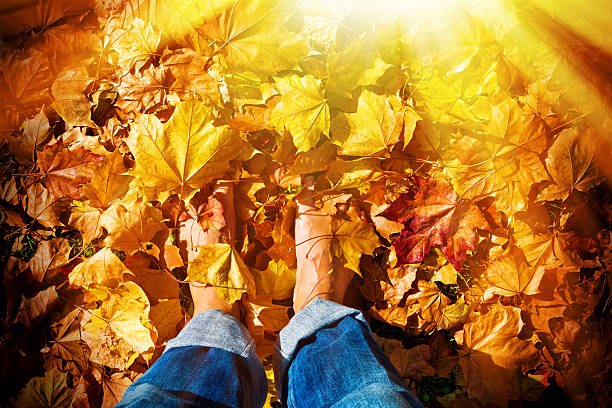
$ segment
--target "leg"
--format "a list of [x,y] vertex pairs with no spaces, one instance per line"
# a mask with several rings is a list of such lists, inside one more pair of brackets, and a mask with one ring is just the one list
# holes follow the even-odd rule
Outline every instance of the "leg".
[[[255,343],[245,327],[233,315],[238,315],[227,302],[219,298],[214,287],[191,282],[190,287],[194,304],[194,317],[183,329],[176,338],[169,341],[163,354],[146,373],[127,389],[118,407],[261,407],[265,402],[267,391],[267,382],[265,372],[261,363],[255,353]],[[231,185],[222,185],[217,189],[215,194],[224,207],[224,215],[226,226],[223,231],[227,242],[233,242],[235,218]]]
[[255,352],[255,343],[243,325],[234,318],[218,309],[211,309],[195,316],[176,337],[169,342],[163,354],[148,371],[128,388],[117,407],[219,407],[262,407],[266,399],[267,387],[265,372]]
[[[305,200],[298,204],[298,215],[296,219],[296,234],[298,265],[294,302],[297,313],[281,332],[275,350],[275,370],[277,390],[283,406],[300,407],[423,407],[414,395],[409,391],[392,365],[375,342],[363,315],[357,310],[340,305],[352,274],[349,270],[341,268],[330,259],[329,240],[316,239],[329,234],[331,218],[312,207],[312,202]],[[302,242],[311,243],[300,248]]]

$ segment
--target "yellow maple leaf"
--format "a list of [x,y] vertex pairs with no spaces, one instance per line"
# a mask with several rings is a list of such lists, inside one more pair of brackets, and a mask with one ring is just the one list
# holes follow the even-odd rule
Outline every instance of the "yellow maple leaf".
[[187,278],[189,281],[198,282],[214,286],[220,298],[225,300],[231,304],[240,299],[243,293],[248,290],[251,295],[255,296],[255,286],[253,278],[247,266],[245,265],[240,256],[229,244],[220,243],[216,244],[208,244],[201,246],[198,256],[189,263],[187,271]]
[[190,100],[178,104],[170,120],[164,126],[155,115],[141,115],[133,125],[130,134],[126,141],[136,160],[136,167],[130,171],[131,176],[138,177],[143,184],[152,191],[151,198],[158,199],[167,198],[170,194],[178,193],[183,199],[207,182],[224,174],[230,167],[229,161],[242,158],[250,152],[250,148],[240,139],[238,131],[232,130],[225,126],[217,127],[213,125],[213,113],[210,107],[201,102]]
[[[93,311],[89,320],[84,326],[85,330],[95,336],[108,336],[110,341],[116,346],[111,350],[107,350],[108,353],[119,351],[118,358],[129,364],[140,353],[144,353],[154,347],[153,333],[149,320],[150,303],[142,289],[133,282],[123,282],[116,288],[111,288],[95,285],[87,290],[102,301],[99,308]],[[99,343],[88,344],[94,353],[97,348],[105,347]]]
[[374,231],[373,225],[368,223],[359,223],[333,217],[331,227],[332,239],[330,245],[330,251],[332,256],[337,256],[341,261],[344,266],[352,270],[360,275],[359,262],[362,254],[371,254],[379,245],[379,241],[378,237]]
[[81,286],[86,288],[93,285],[99,285],[114,288],[118,286],[123,280],[123,273],[129,273],[127,268],[109,247],[102,249],[92,256],[76,266],[70,273],[68,277],[71,285]]

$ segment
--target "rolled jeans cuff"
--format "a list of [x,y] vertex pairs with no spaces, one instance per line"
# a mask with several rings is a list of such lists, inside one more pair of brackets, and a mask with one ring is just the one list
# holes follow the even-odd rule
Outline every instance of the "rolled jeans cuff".
[[187,346],[201,346],[221,349],[247,358],[257,358],[255,351],[255,342],[245,326],[233,317],[225,313],[218,309],[211,309],[198,314],[192,318],[176,337],[168,341],[164,353],[173,348]]
[[299,343],[304,340],[312,336],[318,331],[339,321],[348,316],[350,316],[359,321],[369,330],[369,327],[362,313],[358,310],[341,305],[331,301],[322,299],[317,297],[313,300],[303,309],[298,312],[280,332],[275,347],[274,365],[275,379],[277,386],[280,384],[282,388],[285,388],[287,380],[287,372],[292,361],[299,348]]

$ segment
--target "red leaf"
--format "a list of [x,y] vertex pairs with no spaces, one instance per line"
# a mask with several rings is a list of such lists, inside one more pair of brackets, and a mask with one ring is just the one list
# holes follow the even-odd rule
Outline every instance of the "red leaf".
[[477,207],[473,204],[460,200],[450,184],[443,180],[415,178],[415,184],[408,193],[404,193],[389,206],[381,215],[390,220],[403,223],[404,227],[397,239],[393,242],[400,264],[422,262],[432,246],[440,246],[445,255],[456,270],[460,270],[462,265],[465,260],[467,251],[475,249],[476,237],[475,228],[490,230],[489,225]]

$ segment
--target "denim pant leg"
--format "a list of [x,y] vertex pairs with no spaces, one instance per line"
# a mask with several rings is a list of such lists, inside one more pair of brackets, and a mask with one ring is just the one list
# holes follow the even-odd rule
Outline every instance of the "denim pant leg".
[[235,319],[217,309],[213,309],[196,315],[175,338],[169,341],[163,354],[142,377],[128,387],[122,399],[116,407],[142,408],[147,407],[249,407],[262,407],[266,400],[267,384],[264,368],[255,353],[255,343],[245,327]]
[[369,327],[360,311],[317,298],[292,318],[288,325],[281,331],[276,346],[274,359],[277,392],[283,406],[294,408],[345,407],[357,408],[362,407],[423,407],[411,391],[407,389],[400,376],[375,342]]

